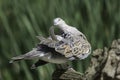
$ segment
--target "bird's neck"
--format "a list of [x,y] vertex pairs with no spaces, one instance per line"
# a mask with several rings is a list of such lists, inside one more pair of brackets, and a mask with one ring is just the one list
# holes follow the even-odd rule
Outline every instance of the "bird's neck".
[[69,28],[67,24],[63,23],[65,24],[62,24],[58,25],[59,28],[64,31],[68,28]]

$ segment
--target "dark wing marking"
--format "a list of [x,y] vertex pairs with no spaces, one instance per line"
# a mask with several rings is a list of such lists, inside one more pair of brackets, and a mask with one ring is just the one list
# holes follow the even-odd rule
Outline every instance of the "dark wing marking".
[[48,62],[41,60],[39,60],[31,66],[31,69],[35,69],[39,66],[41,66],[47,64]]

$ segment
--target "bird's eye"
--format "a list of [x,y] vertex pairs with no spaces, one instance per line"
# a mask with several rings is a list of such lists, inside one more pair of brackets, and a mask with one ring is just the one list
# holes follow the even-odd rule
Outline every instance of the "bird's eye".
[[57,20],[60,21],[60,18]]

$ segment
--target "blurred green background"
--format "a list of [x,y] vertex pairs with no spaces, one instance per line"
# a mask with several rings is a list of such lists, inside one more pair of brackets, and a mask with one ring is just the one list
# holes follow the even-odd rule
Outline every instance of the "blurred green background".
[[[120,0],[0,0],[0,80],[51,80],[51,75],[54,70],[55,69],[53,64],[48,64],[40,67],[35,70],[31,70],[30,67],[31,66],[33,62],[31,61],[21,61],[17,63],[11,64],[8,63],[11,57],[18,55],[23,54],[29,51],[39,42],[36,38],[35,36],[41,34],[45,36],[48,36],[48,31],[49,27],[53,24],[53,19],[57,17],[60,17],[66,21],[69,25],[76,26],[79,30],[85,34],[92,46],[92,50],[96,49],[97,48],[102,48],[105,46],[110,46],[111,42],[115,39],[120,38]],[[74,68],[80,72],[84,72],[88,65],[89,65],[90,57],[87,59],[73,63]]]

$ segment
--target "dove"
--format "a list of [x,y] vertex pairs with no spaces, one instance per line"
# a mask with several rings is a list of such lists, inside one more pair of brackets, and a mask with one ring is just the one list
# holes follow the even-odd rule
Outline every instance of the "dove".
[[[48,38],[45,38],[41,36],[37,36],[37,37],[40,41],[40,42],[34,49],[29,52],[25,54],[11,58],[10,64],[11,63],[15,62],[14,61],[24,60],[28,59],[26,60],[36,59],[37,57],[38,61],[37,62],[33,64],[31,68],[34,69],[39,66],[48,63],[62,64],[67,62],[70,61],[80,59],[80,60],[83,59],[87,58],[88,56],[91,52],[91,46],[84,34],[81,32],[76,28],[68,25],[60,18],[57,18],[53,20],[54,26],[50,27],[49,31],[50,35]],[[54,28],[58,28],[64,32],[60,35],[56,35],[54,32]]]

